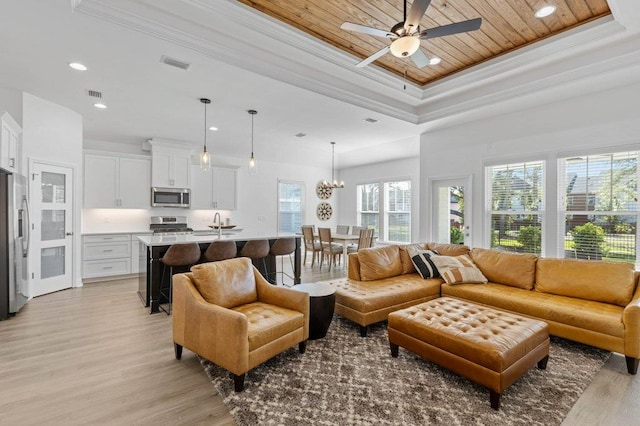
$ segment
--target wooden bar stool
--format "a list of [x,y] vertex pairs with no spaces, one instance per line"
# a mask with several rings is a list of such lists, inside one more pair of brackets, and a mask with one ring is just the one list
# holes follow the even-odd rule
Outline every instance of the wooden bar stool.
[[239,254],[240,257],[247,257],[253,260],[258,260],[262,259],[263,267],[264,272],[260,271],[264,277],[267,277],[267,271],[266,258],[269,254],[270,248],[268,240],[264,239],[265,240],[251,240],[247,241],[241,250]]
[[[173,267],[189,267],[197,263],[201,256],[200,246],[196,243],[189,243],[185,244],[177,244],[171,245],[164,255],[160,260],[164,264],[162,273],[160,295],[168,299],[168,307],[165,309],[162,305],[158,306],[168,315],[171,315],[173,272]],[[169,269],[169,283],[167,287],[164,287],[164,276],[167,266]]]
[[[271,247],[270,254],[276,258],[275,269],[270,275],[272,275],[276,284],[277,284],[277,275],[280,274],[282,283],[284,286],[284,276],[286,276],[292,280],[292,285],[294,282],[294,277],[286,273],[283,268],[283,257],[288,255],[290,262],[292,272],[294,269],[293,260],[291,256],[296,250],[296,243],[294,237],[283,237],[276,240]],[[277,269],[277,257],[280,256],[281,264],[279,272]]]
[[219,261],[234,258],[237,256],[237,247],[235,241],[213,241],[206,250],[204,254],[205,259],[209,261]]

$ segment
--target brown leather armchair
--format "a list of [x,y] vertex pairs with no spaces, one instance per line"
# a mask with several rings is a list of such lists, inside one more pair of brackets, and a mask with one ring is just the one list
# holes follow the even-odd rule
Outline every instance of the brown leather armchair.
[[240,392],[243,388],[245,373],[260,364],[298,343],[300,353],[304,353],[309,333],[309,295],[305,293],[269,284],[246,257],[201,264],[192,267],[191,273],[174,275],[173,281],[173,336],[176,359],[180,359],[183,346],[232,373],[236,392]]

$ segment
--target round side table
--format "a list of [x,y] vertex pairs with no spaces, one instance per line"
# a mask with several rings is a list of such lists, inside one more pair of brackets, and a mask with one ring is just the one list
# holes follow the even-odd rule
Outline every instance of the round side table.
[[328,284],[318,283],[307,283],[303,284],[295,285],[289,288],[299,291],[308,293],[310,297],[310,312],[309,335],[309,340],[313,340],[325,337],[332,320],[335,306],[335,288]]

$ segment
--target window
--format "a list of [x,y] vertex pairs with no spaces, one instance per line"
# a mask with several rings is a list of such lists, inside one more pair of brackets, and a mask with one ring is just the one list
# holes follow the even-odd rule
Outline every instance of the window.
[[559,194],[559,234],[560,256],[571,258],[631,262],[635,263],[637,258],[636,249],[638,210],[638,152],[622,152],[560,159],[558,177],[561,190]]
[[385,225],[384,240],[391,242],[411,242],[411,181],[400,181],[398,182],[388,182],[384,184],[385,200]]
[[302,221],[304,217],[304,204],[305,190],[304,183],[287,181],[278,181],[278,232],[289,233],[301,232]]
[[376,229],[375,233],[377,234],[379,230],[379,224],[378,220],[379,214],[379,183],[368,183],[370,184],[357,185],[358,211],[358,215],[357,222],[358,226],[375,228]]
[[[411,180],[400,181],[380,182],[357,185],[357,192],[358,212],[357,224],[364,227],[375,228],[375,235],[379,236],[381,241],[392,242],[411,242]],[[384,200],[380,198],[380,188],[382,188]]]
[[503,250],[541,254],[543,223],[542,218],[544,207],[544,161],[537,161],[486,167],[487,180],[487,217],[489,221],[490,237],[490,247]]

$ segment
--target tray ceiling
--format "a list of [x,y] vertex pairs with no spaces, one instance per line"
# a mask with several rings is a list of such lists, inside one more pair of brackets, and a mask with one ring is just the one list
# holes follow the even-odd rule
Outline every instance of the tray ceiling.
[[[433,0],[421,22],[421,27],[426,29],[479,17],[483,19],[482,28],[473,32],[421,41],[421,48],[428,57],[438,56],[443,61],[439,64],[417,68],[410,58],[402,59],[387,54],[368,66],[380,67],[400,76],[404,76],[411,81],[422,86],[480,63],[612,13],[606,0],[491,0]],[[238,1],[355,56],[354,64],[390,44],[388,40],[340,29],[340,25],[346,21],[387,30],[403,19],[403,2],[399,0],[238,0]],[[557,5],[556,13],[541,19],[534,16],[536,10],[548,4]],[[406,5],[409,10],[411,2]]]

